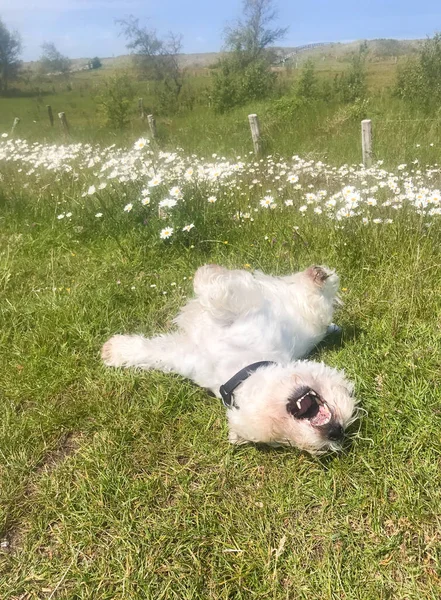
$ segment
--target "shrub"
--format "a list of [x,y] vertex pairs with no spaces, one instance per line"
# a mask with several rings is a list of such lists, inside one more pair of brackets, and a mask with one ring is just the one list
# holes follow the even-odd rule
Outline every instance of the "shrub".
[[214,74],[214,82],[212,95],[213,107],[218,112],[224,112],[238,105],[242,105],[250,101],[263,99],[271,94],[276,80],[276,74],[270,71],[268,62],[264,59],[254,60],[246,65],[242,65],[239,59],[233,56],[221,59],[217,70]]
[[302,69],[301,75],[298,84],[296,93],[298,97],[310,100],[316,99],[318,94],[318,82],[317,77],[315,71],[315,67],[314,63],[312,59],[308,59],[305,63]]
[[106,80],[101,88],[101,92],[98,98],[98,103],[101,110],[105,116],[107,125],[117,129],[124,129],[128,124],[131,107],[135,94],[131,81],[127,73],[117,73]]
[[408,102],[415,103],[423,108],[431,110],[434,106],[438,107],[441,101],[441,34],[437,33],[433,38],[426,40],[420,53],[416,59],[409,59],[405,65],[399,69],[398,74],[395,92],[399,97]]
[[366,72],[366,64],[367,48],[366,44],[362,44],[359,49],[358,53],[354,54],[351,59],[350,68],[345,72],[340,75],[337,75],[334,81],[334,90],[339,99],[343,102],[348,103],[352,103],[359,99],[363,99],[366,95],[367,91]]

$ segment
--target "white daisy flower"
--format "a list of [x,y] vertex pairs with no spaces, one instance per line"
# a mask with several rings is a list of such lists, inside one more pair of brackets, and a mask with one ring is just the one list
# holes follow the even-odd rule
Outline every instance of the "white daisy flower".
[[159,207],[162,208],[172,208],[177,205],[177,201],[173,199],[164,199],[159,203]]
[[134,145],[135,149],[143,149],[149,142],[145,138],[141,138],[137,140]]
[[160,238],[163,239],[167,239],[171,237],[174,231],[175,230],[171,227],[167,227],[163,229],[162,229],[160,233]]
[[267,195],[260,201],[260,205],[265,208],[270,207],[273,203],[274,205],[274,199],[272,196],[268,195]]
[[162,179],[160,175],[158,175],[154,177],[148,182],[148,186],[151,187],[155,187],[161,184],[162,183]]

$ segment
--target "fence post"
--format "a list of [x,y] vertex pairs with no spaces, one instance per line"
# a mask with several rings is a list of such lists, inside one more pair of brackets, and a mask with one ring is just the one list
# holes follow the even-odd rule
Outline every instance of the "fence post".
[[47,109],[49,120],[52,128],[54,125],[54,119],[52,109],[50,105],[47,105]]
[[156,123],[155,119],[153,115],[148,115],[148,121],[151,133],[153,139],[155,139],[157,138],[157,134]]
[[262,148],[260,131],[258,118],[256,114],[249,114],[248,117],[254,149],[255,154],[258,155],[260,154]]
[[69,129],[68,124],[65,113],[63,112],[58,113],[58,115],[61,122],[64,134],[67,136],[69,135]]
[[15,116],[13,123],[12,129],[11,130],[11,134],[9,135],[13,136],[16,128],[17,126],[20,122],[20,118],[16,117]]
[[372,166],[372,122],[370,119],[366,119],[361,122],[362,136],[362,154],[363,162],[364,166],[368,168]]
[[138,101],[138,106],[140,113],[140,117],[143,121],[145,118],[145,116],[143,104],[143,98],[139,98]]

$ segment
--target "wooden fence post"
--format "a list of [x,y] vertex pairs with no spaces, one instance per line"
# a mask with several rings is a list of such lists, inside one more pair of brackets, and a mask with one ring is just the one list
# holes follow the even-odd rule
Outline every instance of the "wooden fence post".
[[14,120],[10,135],[13,136],[16,128],[17,126],[20,122],[20,118],[16,117],[15,116]]
[[145,118],[145,116],[143,104],[143,98],[139,98],[138,101],[138,106],[140,113],[140,117],[143,121]]
[[68,124],[65,113],[63,112],[58,113],[58,115],[61,122],[64,134],[67,136],[69,135],[69,129]]
[[255,155],[259,155],[262,149],[261,138],[258,118],[256,114],[249,114],[248,117],[254,149]]
[[152,136],[153,140],[157,138],[157,134],[156,123],[155,119],[153,115],[148,115],[148,121],[150,129]]
[[366,168],[372,167],[372,122],[370,119],[366,119],[361,122],[362,136],[362,153],[363,163]]
[[50,105],[47,105],[47,109],[49,120],[52,128],[54,125],[54,119],[52,109]]

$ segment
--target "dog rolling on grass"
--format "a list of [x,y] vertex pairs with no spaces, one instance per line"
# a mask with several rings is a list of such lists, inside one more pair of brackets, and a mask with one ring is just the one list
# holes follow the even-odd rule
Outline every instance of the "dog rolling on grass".
[[251,273],[241,270],[231,270],[215,265],[205,265],[198,269],[194,278],[195,297],[184,306],[175,320],[178,331],[148,339],[140,335],[117,335],[109,339],[102,348],[102,359],[106,365],[114,367],[131,367],[177,373],[210,390],[223,401],[227,409],[230,442],[236,444],[250,442],[292,446],[314,453],[340,449],[346,427],[357,418],[352,384],[346,380],[343,373],[322,363],[302,360],[325,336],[338,298],[339,279],[336,273],[324,267],[315,266],[286,277],[272,277],[259,272]]

